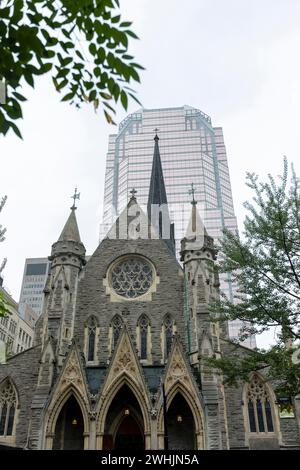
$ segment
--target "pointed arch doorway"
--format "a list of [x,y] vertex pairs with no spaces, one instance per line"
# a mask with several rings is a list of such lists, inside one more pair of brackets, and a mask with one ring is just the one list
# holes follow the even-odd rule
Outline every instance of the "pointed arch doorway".
[[195,424],[192,412],[187,402],[180,392],[177,392],[168,409],[167,414],[168,440],[169,450],[193,450],[197,448],[195,430]]
[[103,439],[103,450],[109,450],[113,449],[117,450],[140,451],[145,449],[144,436],[144,426],[142,413],[137,400],[127,385],[123,385],[114,398],[107,413],[105,424],[105,433]]
[[55,429],[55,433],[53,441],[53,450],[80,450],[84,449],[84,424],[81,409],[74,395],[71,395],[62,408],[56,422]]

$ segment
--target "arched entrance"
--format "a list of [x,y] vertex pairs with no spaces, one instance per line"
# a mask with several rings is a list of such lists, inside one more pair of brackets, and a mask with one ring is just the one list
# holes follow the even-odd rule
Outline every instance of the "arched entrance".
[[167,411],[167,420],[168,438],[169,450],[192,450],[197,448],[196,441],[194,417],[188,404],[181,394],[177,393],[173,399]]
[[132,450],[137,451],[145,449],[144,438],[144,427],[142,414],[137,400],[127,385],[123,385],[114,398],[110,406],[106,417],[105,426],[105,433],[103,437],[103,449],[113,449]]
[[79,405],[75,397],[72,394],[64,405],[58,417],[55,428],[55,435],[53,441],[53,450],[80,450],[84,448],[84,439],[83,435],[84,429],[83,416]]

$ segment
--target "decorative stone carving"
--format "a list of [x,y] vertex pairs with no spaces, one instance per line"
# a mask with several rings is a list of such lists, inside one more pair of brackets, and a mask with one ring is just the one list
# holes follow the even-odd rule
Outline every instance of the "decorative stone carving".
[[166,375],[165,382],[166,394],[175,382],[181,382],[184,386],[189,388],[191,392],[195,389],[188,369],[183,358],[181,349],[179,346],[178,342],[177,342],[171,354],[169,365],[167,369],[167,373]]
[[251,381],[248,385],[247,396],[248,400],[256,401],[259,400],[264,401],[268,399],[268,395],[267,390],[262,380],[256,375],[254,375]]
[[189,380],[185,364],[183,360],[182,356],[179,351],[174,351],[174,353],[171,362],[167,379],[167,383],[171,386],[172,384],[178,380],[182,381],[186,383],[189,381]]
[[93,402],[93,404],[96,403],[97,399],[97,394],[95,394],[89,393],[88,396],[92,404]]
[[153,392],[151,393],[150,394],[150,398],[152,403],[155,403],[157,401],[158,397],[158,393],[154,392]]
[[16,394],[14,389],[10,381],[6,379],[6,382],[2,386],[0,392],[0,406],[4,408],[4,405],[16,406]]
[[117,374],[126,371],[132,375],[135,376],[137,375],[137,369],[132,351],[131,350],[128,338],[125,338],[121,345],[120,346],[116,359],[113,369],[114,373]]
[[89,417],[91,421],[95,421],[97,417],[97,411],[91,410],[93,411],[89,411],[88,414]]
[[77,359],[75,351],[74,350],[69,359],[66,367],[63,373],[63,375],[61,383],[62,388],[64,388],[71,384],[75,385],[76,386],[81,389],[82,389],[83,385],[82,376],[79,364],[78,363],[78,359]]
[[122,335],[119,343],[118,344],[116,354],[113,360],[110,364],[110,369],[108,373],[102,394],[103,395],[106,391],[110,384],[116,380],[120,375],[125,373],[139,385],[139,387],[144,387],[143,381],[141,375],[139,368],[138,361],[135,354],[128,335],[126,330]]

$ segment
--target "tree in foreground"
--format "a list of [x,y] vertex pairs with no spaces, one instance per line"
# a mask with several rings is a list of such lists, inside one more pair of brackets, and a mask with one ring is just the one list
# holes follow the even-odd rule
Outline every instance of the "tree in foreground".
[[231,274],[238,287],[234,302],[229,301],[224,295],[212,308],[214,312],[218,312],[222,320],[241,320],[245,322],[241,333],[240,341],[253,334],[259,335],[267,331],[275,332],[275,344],[267,350],[251,350],[245,355],[234,354],[234,358],[211,359],[210,364],[222,370],[227,384],[236,385],[241,380],[248,380],[251,371],[264,369],[267,379],[275,381],[278,397],[293,397],[300,392],[300,362],[298,357],[300,334],[300,200],[299,180],[293,169],[291,177],[288,182],[288,164],[285,158],[283,175],[276,179],[269,174],[267,182],[259,182],[258,175],[247,173],[247,184],[254,192],[253,202],[244,204],[248,214],[245,220],[242,238],[226,229],[221,247],[222,255],[220,270]]
[[0,87],[6,87],[6,101],[0,105],[0,134],[6,134],[10,128],[21,138],[21,134],[15,122],[22,117],[22,102],[27,100],[21,92],[26,81],[33,88],[36,76],[45,74],[51,71],[55,89],[62,94],[62,101],[67,101],[78,107],[84,102],[91,102],[96,110],[101,104],[108,123],[113,123],[114,105],[120,101],[125,110],[130,97],[138,101],[133,90],[127,86],[131,81],[140,82],[138,70],[142,68],[128,52],[128,43],[130,38],[138,38],[130,28],[131,22],[121,20],[121,16],[118,11],[119,0],[2,0],[0,6]]

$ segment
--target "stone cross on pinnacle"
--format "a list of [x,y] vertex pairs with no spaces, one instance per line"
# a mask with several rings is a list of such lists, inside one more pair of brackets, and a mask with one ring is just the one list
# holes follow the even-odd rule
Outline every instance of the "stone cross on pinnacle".
[[134,187],[133,189],[132,187],[132,191],[131,189],[130,194],[132,194],[131,198],[133,198],[131,199],[135,198],[135,196],[137,193],[137,192]]
[[192,195],[192,202],[190,203],[194,204],[197,204],[197,202],[196,202],[194,197],[196,190],[195,186],[194,188],[194,184],[192,181],[191,185],[191,189],[188,191],[189,195]]
[[70,197],[74,200],[72,207],[71,208],[72,210],[76,210],[78,208],[75,205],[76,199],[80,199],[80,193],[77,193],[77,188],[75,188],[75,192],[73,196]]

